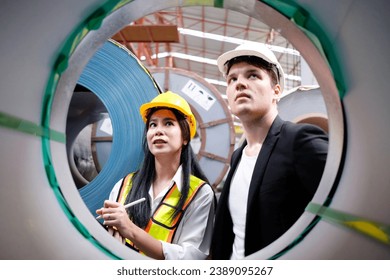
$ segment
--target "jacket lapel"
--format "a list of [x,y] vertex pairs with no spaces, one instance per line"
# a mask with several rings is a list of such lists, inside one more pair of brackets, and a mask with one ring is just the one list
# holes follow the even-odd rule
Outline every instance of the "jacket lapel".
[[[266,167],[273,149],[279,138],[280,131],[283,125],[283,121],[278,115],[274,121],[261,148],[260,153],[256,162],[252,176],[248,197],[247,213],[252,213],[249,211],[257,201],[256,197],[261,187],[261,183],[263,179],[265,170]],[[248,222],[248,216],[247,219]]]
[[243,150],[246,145],[246,139],[245,142],[238,148],[234,152],[232,156],[231,164],[229,173],[224,184],[224,190],[221,195],[220,200],[222,202],[227,204],[230,191],[230,187],[232,178],[234,174],[234,169],[235,171],[240,161]]

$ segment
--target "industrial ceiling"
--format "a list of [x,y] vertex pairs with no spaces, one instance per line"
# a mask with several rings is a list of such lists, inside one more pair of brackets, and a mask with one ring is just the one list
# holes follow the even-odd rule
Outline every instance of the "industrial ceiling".
[[286,39],[281,36],[277,30],[271,28],[259,20],[235,11],[217,8],[201,6],[196,7],[178,7],[160,11],[146,16],[131,23],[113,36],[113,39],[124,45],[137,55],[147,68],[160,67],[166,67],[183,69],[198,75],[214,86],[224,98],[225,92],[225,82],[216,65],[216,60],[221,53],[235,48],[246,40],[266,44],[273,50],[281,63],[286,75],[286,85],[285,92],[300,86],[301,82],[301,56]]

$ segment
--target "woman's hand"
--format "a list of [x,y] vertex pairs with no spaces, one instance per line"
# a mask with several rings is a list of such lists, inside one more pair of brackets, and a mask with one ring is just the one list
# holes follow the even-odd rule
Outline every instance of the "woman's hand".
[[106,200],[104,203],[104,207],[96,211],[97,214],[101,215],[104,220],[103,225],[107,226],[112,229],[118,232],[121,237],[126,238],[132,241],[137,248],[148,256],[155,259],[164,259],[165,257],[163,253],[162,246],[161,242],[153,237],[133,223],[128,216],[127,212],[123,205],[117,202]]
[[123,205],[117,202],[106,200],[104,203],[104,207],[96,211],[97,214],[101,215],[104,220],[103,225],[107,226],[113,229],[119,233],[121,237],[127,238],[131,239],[132,235],[132,230],[136,227],[133,223],[129,218],[126,210]]

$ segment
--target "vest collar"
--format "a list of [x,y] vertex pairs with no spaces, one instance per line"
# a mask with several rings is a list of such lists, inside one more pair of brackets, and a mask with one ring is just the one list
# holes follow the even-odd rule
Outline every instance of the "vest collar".
[[[161,195],[162,196],[164,196],[167,191],[172,187],[175,182],[180,193],[182,189],[182,165],[180,165],[177,170],[175,174],[171,180],[171,182],[167,188],[158,195],[155,199]],[[149,190],[149,194],[150,198],[153,198],[153,190],[152,185]]]

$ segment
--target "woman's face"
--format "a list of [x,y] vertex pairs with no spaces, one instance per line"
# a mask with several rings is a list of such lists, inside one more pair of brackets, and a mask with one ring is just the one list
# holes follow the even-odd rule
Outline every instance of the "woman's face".
[[156,157],[164,155],[174,156],[177,155],[180,157],[181,151],[183,144],[188,144],[183,142],[182,132],[178,121],[175,115],[171,110],[167,109],[161,109],[153,113],[150,118],[146,138],[147,136],[147,141],[150,152]]

